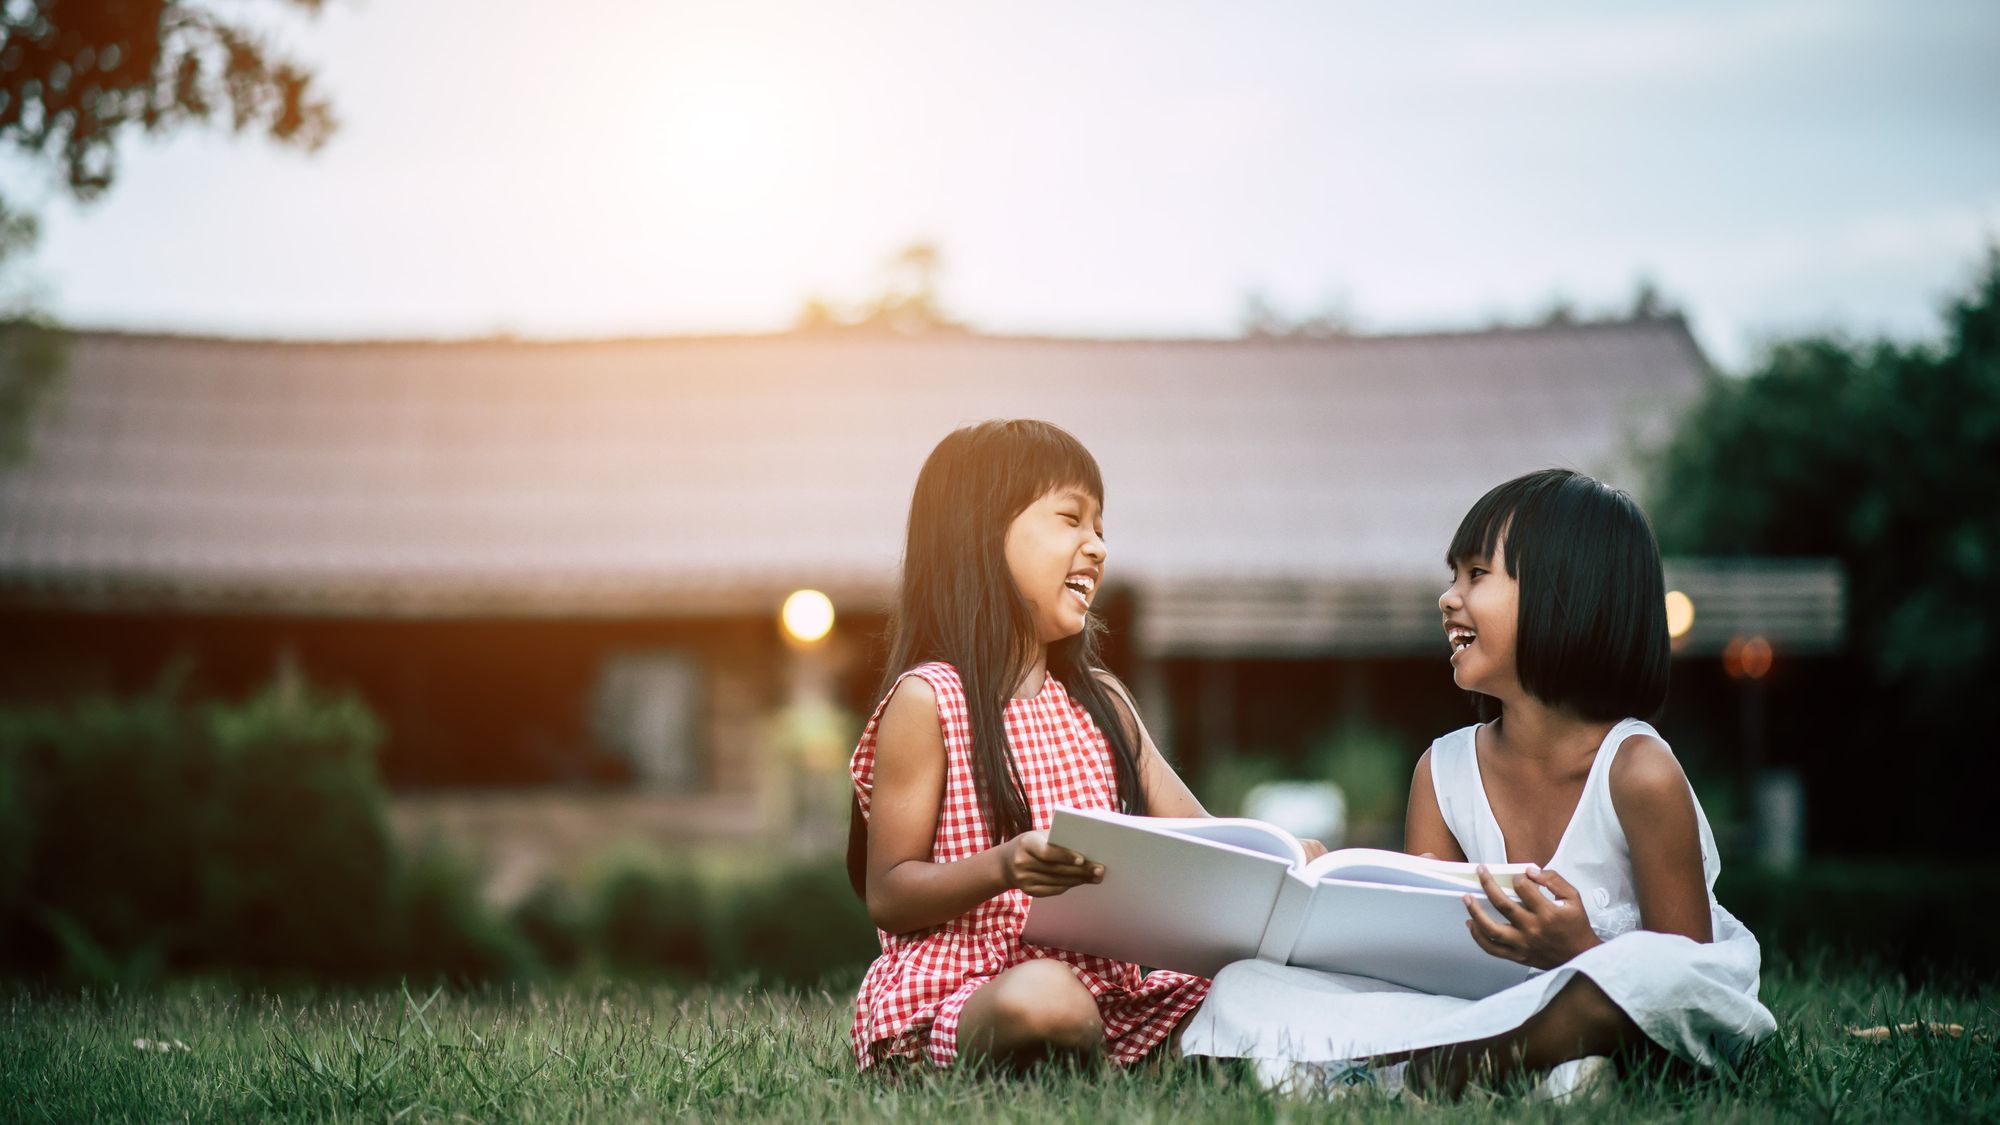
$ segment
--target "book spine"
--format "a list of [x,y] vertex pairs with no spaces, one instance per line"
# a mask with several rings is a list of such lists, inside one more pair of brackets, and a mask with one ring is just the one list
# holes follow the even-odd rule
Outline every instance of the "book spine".
[[1287,964],[1300,936],[1312,897],[1314,883],[1293,870],[1286,873],[1280,884],[1277,896],[1258,946],[1257,958],[1279,964]]

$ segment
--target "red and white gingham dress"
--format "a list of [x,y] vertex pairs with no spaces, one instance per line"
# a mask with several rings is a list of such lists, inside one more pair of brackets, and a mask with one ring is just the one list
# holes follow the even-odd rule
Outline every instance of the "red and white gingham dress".
[[[859,992],[851,1038],[858,1065],[864,1070],[888,1058],[923,1059],[941,1067],[951,1065],[958,1052],[957,1031],[961,1010],[975,991],[1003,971],[1038,957],[1064,961],[1095,997],[1105,1029],[1107,1055],[1118,1064],[1133,1063],[1161,1044],[1207,994],[1207,979],[1164,970],[1142,975],[1137,965],[1024,943],[1020,939],[1031,900],[1024,892],[1011,889],[943,925],[903,935],[878,931],[883,952],[868,969]],[[1038,696],[1009,702],[1003,722],[1035,829],[1048,829],[1055,806],[1116,810],[1117,794],[1112,749],[1086,710],[1050,675]],[[947,756],[947,777],[932,850],[933,863],[964,860],[993,846],[978,803],[971,757],[971,733],[966,700],[955,668],[932,662],[903,674],[921,677],[935,693]],[[869,814],[874,777],[876,736],[886,696],[864,730],[850,765],[862,815]]]

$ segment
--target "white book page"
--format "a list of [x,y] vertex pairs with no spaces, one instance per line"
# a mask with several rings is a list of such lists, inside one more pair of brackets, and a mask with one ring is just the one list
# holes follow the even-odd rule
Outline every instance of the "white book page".
[[1210,841],[1282,859],[1293,867],[1305,864],[1305,852],[1302,844],[1293,836],[1273,824],[1248,818],[1131,818],[1183,836]]
[[1295,965],[1374,978],[1435,994],[1478,999],[1528,979],[1534,970],[1480,950],[1466,927],[1467,912],[1459,891],[1351,882],[1327,878],[1316,885],[1288,961]]
[[1050,833],[1051,842],[1078,852],[1106,868],[1103,881],[1032,901],[1023,937],[1024,941],[1208,976],[1230,962],[1255,957],[1280,884],[1291,870],[1289,857],[1160,828],[1157,822],[1105,812],[1057,809]]
[[[1469,862],[1437,860],[1388,850],[1353,848],[1329,852],[1304,867],[1301,874],[1313,880],[1337,879],[1352,882],[1428,888],[1466,893],[1483,893],[1477,874],[1477,865]],[[1526,874],[1526,864],[1499,864],[1486,866],[1503,890],[1513,891],[1516,877]]]

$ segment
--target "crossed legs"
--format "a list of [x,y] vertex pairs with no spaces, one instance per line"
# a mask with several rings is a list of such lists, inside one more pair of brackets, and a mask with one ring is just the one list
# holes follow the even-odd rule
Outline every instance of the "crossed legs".
[[1014,966],[975,991],[962,1010],[957,1031],[961,1058],[1016,1068],[1054,1058],[1092,1060],[1103,1053],[1104,1028],[1094,997],[1065,964],[1051,959],[1035,959]]
[[[1548,1004],[1518,1028],[1495,1037],[1411,1053],[1410,1080],[1417,1091],[1455,1095],[1475,1079],[1498,1086],[1522,1071],[1543,1071],[1568,1060],[1591,1055],[1615,1055],[1650,1043],[1642,1030],[1595,984],[1579,973]],[[1012,967],[977,990],[962,1009],[958,1031],[961,1058],[1016,1068],[1055,1058],[1091,1060],[1102,1055],[1104,1028],[1093,996],[1063,962],[1038,958]]]
[[1520,1072],[1542,1072],[1569,1060],[1594,1055],[1610,1056],[1646,1046],[1651,1040],[1589,977],[1577,973],[1548,1004],[1518,1028],[1496,1037],[1419,1051],[1410,1054],[1409,1082],[1417,1092],[1455,1096],[1474,1080],[1498,1086]]

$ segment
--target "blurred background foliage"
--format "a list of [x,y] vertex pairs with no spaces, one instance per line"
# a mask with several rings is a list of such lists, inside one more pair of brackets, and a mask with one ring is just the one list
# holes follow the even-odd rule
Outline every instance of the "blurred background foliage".
[[[630,846],[603,856],[573,880],[546,880],[507,910],[482,898],[483,871],[440,846],[399,847],[385,825],[385,796],[372,765],[380,725],[355,698],[322,692],[284,671],[259,693],[238,701],[187,701],[171,679],[143,697],[85,699],[66,707],[0,711],[0,972],[19,979],[140,988],[172,975],[221,973],[269,982],[493,981],[600,972],[670,980],[743,980],[848,988],[877,950],[873,928],[836,858]],[[1833,952],[1923,978],[1991,975],[2000,969],[2000,949],[1984,938],[1983,909],[2000,890],[2000,874],[1963,864],[1916,871],[1907,866],[1816,861],[1797,874],[1772,875],[1741,864],[1726,870],[1721,895],[1780,958]],[[1393,740],[1368,727],[1330,733],[1313,769],[1342,783],[1358,812],[1355,843],[1378,843],[1369,824],[1394,832],[1407,780]],[[1244,779],[1271,780],[1273,768],[1238,758]]]
[[68,356],[69,337],[37,303],[33,287],[15,269],[38,243],[40,231],[37,217],[11,209],[4,197],[0,197],[0,471],[21,461],[26,456],[33,419],[52,399]]
[[483,871],[444,846],[397,846],[373,758],[381,727],[358,698],[316,690],[293,671],[284,671],[246,700],[202,701],[183,698],[179,673],[139,698],[85,698],[65,706],[0,710],[0,971],[23,977],[137,987],[176,973],[230,972],[272,981],[499,980],[589,967],[679,978],[757,976],[803,984],[865,964],[876,948],[873,930],[838,861],[634,850],[610,854],[575,884],[545,882],[507,912],[482,898]]
[[[278,980],[495,979],[597,969],[673,977],[759,976],[801,984],[856,972],[875,951],[872,927],[835,861],[621,850],[570,881],[546,881],[505,912],[482,898],[478,866],[442,847],[400,848],[389,831],[374,754],[384,731],[363,704],[284,672],[248,699],[193,699],[173,674],[149,694],[0,710],[0,971],[18,977],[139,985],[171,973],[230,971]],[[1838,557],[1849,578],[1850,669],[1773,720],[1806,729],[1842,728],[1838,746],[1800,739],[1822,768],[1915,774],[1919,785],[1885,785],[1853,828],[1916,852],[1962,858],[1902,864],[1811,863],[1791,876],[1730,864],[1719,892],[1780,957],[1832,943],[1857,956],[1890,956],[1905,974],[2000,970],[1982,915],[2000,880],[1984,863],[1994,770],[1985,762],[1983,690],[2000,661],[2000,606],[1985,595],[2000,575],[2000,251],[1989,251],[1982,274],[1948,309],[1941,341],[1919,346],[1825,335],[1778,342],[1744,375],[1717,375],[1658,460],[1647,502],[1667,554]],[[242,13],[316,13],[320,0],[277,0],[246,6],[171,0],[166,3],[8,6],[0,72],[0,146],[49,170],[73,199],[97,198],[115,181],[117,147],[132,137],[214,124],[307,152],[323,146],[337,125],[313,74]],[[1252,787],[1290,772],[1338,783],[1346,797],[1352,843],[1395,843],[1408,783],[1408,746],[1359,719],[1324,732],[1298,767],[1246,752],[1213,767],[1196,784],[1212,811],[1235,814]],[[59,380],[66,340],[25,286],[0,285],[0,469],[16,458]],[[881,297],[851,309],[813,300],[799,316],[802,330],[956,330],[937,293],[938,248],[916,242],[888,265]],[[1319,336],[1351,332],[1352,316],[1337,307],[1289,322],[1260,297],[1244,314],[1249,334]],[[35,218],[0,197],[0,282],[36,242]],[[1729,793],[1702,789],[1712,817],[1729,821]],[[1659,295],[1649,284],[1634,301],[1634,316],[1658,313]],[[1544,321],[1574,321],[1574,307],[1557,301]]]
[[246,13],[244,5],[196,0],[155,0],[143,3],[33,3],[5,5],[0,53],[0,144],[57,167],[64,187],[79,200],[95,199],[114,182],[119,144],[137,132],[160,134],[195,125],[222,124],[237,133],[261,133],[275,143],[314,151],[329,139],[337,125],[330,105],[320,94],[312,70],[278,50],[265,17],[281,7],[316,14],[323,0],[287,0],[261,5],[262,12]]
[[1882,807],[1904,849],[1992,854],[1985,816],[1996,775],[1979,735],[1986,718],[1984,689],[2000,666],[2000,602],[1986,595],[2000,580],[2000,249],[1989,249],[1979,278],[1947,308],[1942,342],[1915,346],[1823,336],[1781,341],[1744,377],[1716,376],[1657,460],[1648,502],[1665,552],[1670,555],[1837,557],[1849,576],[1848,651],[1856,664],[1858,695],[1823,692],[1812,703],[1847,729],[1844,741],[1865,751],[1831,768],[1913,770],[1920,783],[1902,788],[1928,799]]
[[[222,125],[235,134],[260,135],[276,145],[314,153],[337,131],[337,119],[312,70],[278,46],[272,14],[283,9],[310,17],[319,13],[324,0],[273,0],[250,6],[189,0],[156,0],[144,3],[9,3],[0,8],[0,148],[25,167],[46,170],[59,191],[83,203],[101,198],[116,180],[119,147],[140,132],[157,136],[200,126]],[[15,183],[0,191],[0,471],[24,458],[33,418],[54,396],[67,358],[69,338],[43,307],[20,267],[39,240],[40,223]]]

